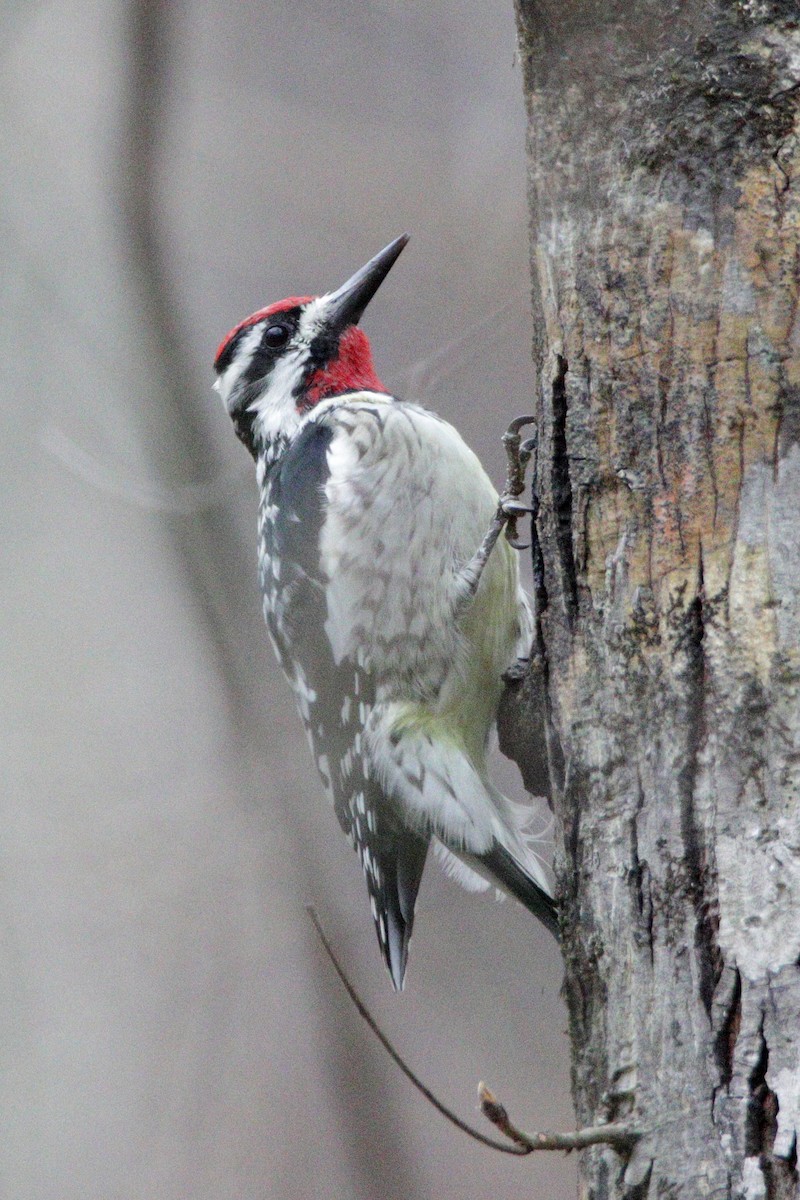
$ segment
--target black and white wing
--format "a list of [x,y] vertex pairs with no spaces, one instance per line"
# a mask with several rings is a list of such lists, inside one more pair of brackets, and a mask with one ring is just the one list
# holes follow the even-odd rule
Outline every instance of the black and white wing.
[[325,520],[325,486],[329,475],[328,452],[335,432],[330,426],[310,420],[284,454],[268,469],[262,490],[260,518],[260,574],[266,622],[282,668],[292,684],[318,768],[330,795],[340,824],[358,852],[364,871],[380,945],[397,991],[402,988],[417,896],[429,842],[403,825],[397,806],[386,796],[365,753],[364,729],[375,700],[374,682],[368,670],[350,653],[337,659],[325,628],[329,617],[326,594],[328,581],[321,566],[320,540]]

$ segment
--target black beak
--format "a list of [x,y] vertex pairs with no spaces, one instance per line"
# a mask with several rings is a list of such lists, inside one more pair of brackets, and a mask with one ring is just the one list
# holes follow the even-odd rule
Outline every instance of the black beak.
[[409,238],[409,234],[403,234],[391,242],[353,275],[345,284],[328,296],[328,327],[335,332],[340,332],[350,325],[357,324],[366,308],[405,246]]

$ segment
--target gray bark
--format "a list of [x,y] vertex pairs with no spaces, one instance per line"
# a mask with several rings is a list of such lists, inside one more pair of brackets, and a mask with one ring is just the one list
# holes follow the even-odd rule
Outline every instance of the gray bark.
[[645,1132],[632,1156],[597,1147],[582,1156],[583,1195],[595,1197],[785,1197],[797,1195],[797,1131],[800,1124],[800,557],[800,329],[798,305],[800,30],[796,3],[633,0],[615,3],[517,1],[528,110],[532,257],[540,450],[537,471],[544,573],[539,593],[537,677],[520,698],[544,695],[552,793],[561,833],[557,865],[563,897],[566,982],[573,1048],[573,1089],[580,1125],[631,1118]]

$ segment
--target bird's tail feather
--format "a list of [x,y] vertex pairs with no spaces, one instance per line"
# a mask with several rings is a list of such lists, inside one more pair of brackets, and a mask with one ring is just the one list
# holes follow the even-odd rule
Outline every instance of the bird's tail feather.
[[523,904],[558,940],[559,930],[557,908],[551,895],[535,881],[512,854],[499,842],[495,840],[490,850],[476,858],[502,888]]

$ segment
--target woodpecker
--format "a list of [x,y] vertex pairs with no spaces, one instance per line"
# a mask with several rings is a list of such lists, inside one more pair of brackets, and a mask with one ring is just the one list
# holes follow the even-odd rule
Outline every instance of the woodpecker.
[[291,297],[257,311],[234,327],[216,350],[216,385],[241,440],[255,460],[259,492],[259,572],[266,623],[279,663],[291,684],[320,775],[342,828],[360,855],[379,943],[396,991],[403,987],[417,894],[431,842],[447,868],[468,886],[486,887],[485,878],[519,900],[556,935],[556,911],[545,870],[525,839],[520,808],[501,794],[487,775],[487,748],[503,686],[502,673],[531,646],[531,619],[513,548],[498,534],[515,507],[501,501],[478,460],[452,426],[431,411],[390,394],[376,375],[369,342],[357,323],[409,238],[397,237],[338,289],[320,297]]

